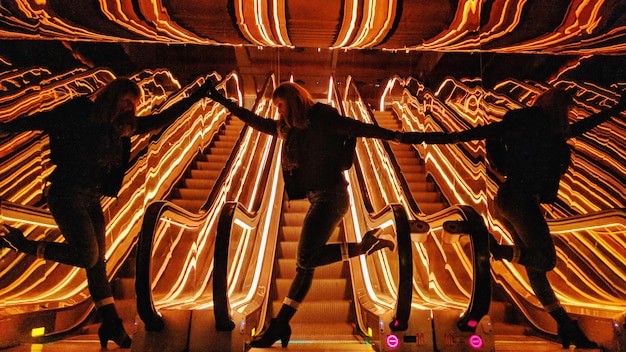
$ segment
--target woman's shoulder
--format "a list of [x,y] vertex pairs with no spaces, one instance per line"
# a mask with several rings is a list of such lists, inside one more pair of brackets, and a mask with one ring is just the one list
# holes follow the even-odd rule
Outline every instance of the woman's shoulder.
[[61,120],[74,120],[87,115],[91,113],[93,109],[93,102],[89,99],[87,97],[81,96],[72,99],[64,103],[57,108],[56,107],[53,111],[54,114],[58,115]]
[[338,115],[338,110],[334,107],[330,105],[325,103],[318,102],[313,105],[311,109],[312,113],[317,114],[334,115]]
[[318,102],[318,103],[314,104],[310,111],[309,120],[313,123],[329,124],[336,120],[341,118],[341,116],[336,108],[328,104]]

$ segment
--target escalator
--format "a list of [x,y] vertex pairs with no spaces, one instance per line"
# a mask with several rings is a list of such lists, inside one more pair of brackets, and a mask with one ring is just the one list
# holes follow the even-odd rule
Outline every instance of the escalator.
[[[220,127],[220,120],[207,123],[213,117],[205,111],[206,105],[200,104],[189,110],[178,123],[152,138],[138,137],[133,140],[132,161],[118,199],[103,199],[103,208],[109,224],[107,231],[108,254],[107,267],[109,275],[120,274],[111,282],[117,292],[116,299],[121,298],[118,305],[129,331],[134,331],[135,319],[132,258],[130,266],[124,264],[132,254],[138,223],[132,219],[142,216],[143,204],[152,196],[161,197],[163,185],[178,177],[177,170],[188,163],[187,158],[179,154],[188,148],[203,149],[204,136],[211,137],[213,127]],[[86,280],[81,269],[40,260],[3,250],[1,257],[0,302],[2,302],[0,324],[4,332],[0,339],[0,348],[27,341],[46,342],[81,333],[91,334],[95,332],[90,324],[93,306],[86,288]],[[38,175],[38,167],[49,173],[48,162],[49,157],[47,139],[36,135],[32,138],[39,138],[27,152],[36,154],[34,158],[24,152],[7,154],[2,164],[9,177],[20,181],[6,183],[7,194],[15,194],[10,201],[2,201],[1,215],[4,222],[20,224],[29,239],[63,240],[40,196],[42,179],[46,174]],[[182,97],[196,82],[183,89],[167,80],[172,77],[163,71],[145,71],[133,76],[144,87],[145,99],[138,111],[154,109],[153,104],[164,106]],[[78,72],[77,76],[54,80],[53,89],[65,89],[72,93],[74,84],[80,91],[93,90],[115,76],[105,70],[83,73]],[[19,165],[19,157],[36,162],[33,167],[6,170],[6,166]],[[25,101],[35,100],[34,106],[41,104],[36,91],[23,97]],[[65,95],[58,94],[58,101],[62,102]],[[2,146],[11,147],[13,139]],[[171,149],[161,148],[163,144],[169,145]],[[17,204],[20,199],[28,204]]]
[[[623,320],[623,314],[614,302],[620,302],[623,295],[603,286],[613,287],[614,283],[606,284],[608,273],[618,269],[612,256],[606,257],[605,237],[623,238],[623,220],[611,220],[593,212],[597,204],[619,201],[614,195],[615,177],[608,167],[609,172],[594,168],[604,175],[597,183],[592,179],[584,180],[586,173],[582,172],[567,176],[560,195],[563,199],[576,206],[587,207],[589,215],[580,218],[567,213],[567,202],[548,210],[549,225],[554,237],[558,255],[557,268],[549,273],[550,280],[559,295],[564,295],[562,301],[591,337],[611,349],[619,348],[624,343],[618,328]],[[492,92],[483,92],[466,86],[459,82],[449,82],[443,83],[436,96],[428,91],[421,91],[398,99],[405,108],[395,110],[402,119],[405,129],[418,131],[429,130],[463,130],[474,124],[486,123],[494,118],[489,114],[502,115],[509,108],[515,108],[518,103]],[[498,286],[490,314],[495,318],[494,331],[500,335],[496,340],[496,350],[515,350],[515,346],[529,340],[529,336],[543,344],[560,348],[555,342],[555,322],[544,312],[530,290],[521,267],[503,262],[492,262],[494,278]],[[462,144],[457,150],[449,146],[416,146],[422,155],[426,155],[433,161],[429,172],[437,181],[452,186],[443,188],[446,192],[446,196],[456,203],[475,205],[485,217],[491,231],[501,236],[502,230],[490,214],[490,203],[496,188],[493,178],[484,162],[484,146],[480,143]],[[601,155],[601,148],[595,152],[584,140],[576,144],[582,155],[589,152]],[[586,158],[580,157],[573,168],[586,168]],[[598,187],[587,197],[587,188],[593,183]],[[477,95],[482,105],[471,105],[467,99],[473,102]],[[606,158],[611,160],[615,154],[609,150]],[[528,91],[522,95],[535,94],[536,87],[533,92]],[[571,187],[581,191],[569,193]],[[616,126],[616,133],[621,134],[620,126]],[[616,148],[616,144],[609,144],[607,148]],[[604,140],[593,136],[591,140]],[[454,169],[448,169],[448,165],[455,165]],[[613,161],[603,162],[613,166]],[[571,82],[562,85],[572,86]],[[460,115],[465,120],[458,120]],[[550,219],[555,214],[558,218]]]
[[199,153],[183,177],[174,188],[168,197],[171,202],[190,212],[194,213],[198,212],[205,203],[215,184],[222,172],[231,154],[236,143],[239,139],[244,123],[233,117],[228,117],[211,144],[206,148],[204,152]]
[[[446,201],[439,201],[443,198],[435,182],[427,175],[423,160],[413,146],[405,144],[390,144],[393,155],[399,166],[402,176],[409,187],[413,198],[419,209],[427,214],[433,214],[441,211],[449,206]],[[559,348],[554,342],[544,341],[537,336],[533,337],[531,329],[518,317],[514,316],[511,304],[500,299],[497,290],[495,294],[496,299],[491,302],[489,314],[493,328],[494,339],[498,350],[506,350],[508,344],[516,345],[521,341],[527,341],[532,340],[536,346],[542,345],[548,348]],[[447,272],[444,268],[452,266],[452,258],[456,257],[453,246],[443,240],[439,245],[427,239],[423,244],[428,250],[430,261],[429,266],[433,272]],[[459,296],[458,289],[452,282],[472,279],[464,276],[462,266],[457,264],[451,267],[450,274],[455,273],[451,276],[445,277],[438,277],[438,281],[446,293],[452,297]],[[394,130],[400,130],[402,125],[394,112],[385,110],[373,112],[377,123],[383,127]],[[443,251],[441,256],[435,255],[438,251]]]
[[[176,185],[184,191],[172,191],[171,202],[186,210],[166,209],[157,226],[154,257],[162,262],[152,263],[157,280],[151,283],[159,309],[165,319],[165,328],[160,331],[143,330],[142,322],[132,349],[139,351],[154,350],[174,350],[205,351],[210,347],[219,350],[242,350],[242,341],[248,341],[280,307],[295,273],[295,252],[301,225],[308,206],[307,201],[288,201],[283,198],[282,186],[274,168],[277,153],[266,147],[265,140],[246,134],[252,141],[247,148],[251,161],[237,158],[237,163],[247,165],[237,169],[229,169],[223,156],[217,156],[226,143],[225,136],[240,127],[230,126],[230,120],[218,135],[219,143],[211,143],[211,165],[219,164],[228,169],[231,178],[216,183],[248,187],[226,190],[222,193],[253,194],[262,193],[264,206],[259,206],[256,196],[237,198],[243,205],[241,213],[255,211],[244,216],[235,216],[228,237],[232,244],[228,251],[228,298],[231,308],[228,312],[236,330],[223,331],[212,315],[212,291],[210,286],[216,274],[212,272],[212,252],[211,234],[216,233],[215,221],[201,216],[214,213],[227,197],[217,198],[214,202],[176,203],[177,199],[188,199],[196,179],[208,166],[205,161],[194,162],[186,180]],[[289,350],[371,350],[368,340],[375,339],[377,350],[394,350],[379,342],[386,337],[399,336],[412,346],[410,350],[432,350],[434,340],[442,350],[455,350],[454,335],[441,333],[448,323],[454,327],[458,314],[471,299],[472,268],[468,260],[472,253],[468,238],[441,234],[442,229],[434,229],[429,239],[407,245],[414,253],[415,276],[410,328],[406,333],[393,335],[388,326],[398,292],[393,286],[399,281],[394,272],[400,263],[388,252],[317,268],[312,289],[292,321],[293,332]],[[379,205],[399,201],[386,193],[389,184],[378,161],[371,165],[374,175],[364,177],[362,167],[369,165],[369,150],[374,148],[368,144],[361,152],[359,171],[350,170],[350,181],[356,209],[351,211],[330,241],[358,240],[359,228],[371,228],[390,223],[385,218],[376,220],[363,204],[381,198]],[[432,180],[427,181],[422,163],[413,152],[407,153],[401,145],[389,144],[408,184],[414,183],[410,193],[419,209],[418,217],[430,220],[439,227],[448,219],[458,219],[458,214],[446,211],[448,205]],[[520,324],[496,325],[496,333],[507,331],[496,337],[496,351],[519,351],[518,344],[531,344],[540,350],[561,349],[558,345],[545,340],[525,335],[528,331]],[[498,322],[507,320],[511,309],[501,304],[493,304],[489,313]],[[358,282],[360,274],[373,286],[374,296],[380,301],[370,301],[366,288]],[[357,195],[358,183],[367,178],[368,190]],[[252,181],[242,179],[257,168],[266,170],[250,176]],[[385,118],[375,114],[381,125],[386,126]],[[260,279],[251,272],[259,268]],[[437,325],[438,334],[433,335],[433,324]],[[366,226],[356,224],[365,217]],[[202,208],[197,214],[188,209]],[[180,281],[184,277],[192,280],[187,283]],[[271,273],[263,272],[264,268],[272,268]],[[276,200],[271,200],[272,192],[276,192]],[[273,160],[263,167],[264,160]],[[423,263],[431,268],[419,268]],[[425,328],[423,334],[415,331]]]
[[[236,165],[248,165],[248,169],[230,169],[227,179],[220,182],[226,188],[220,194],[228,193],[242,195],[232,201],[220,198],[204,205],[204,215],[190,216],[162,202],[153,203],[147,213],[152,220],[144,219],[144,230],[140,236],[137,281],[139,315],[143,320],[132,349],[139,351],[161,348],[168,350],[211,351],[240,350],[244,341],[249,341],[276,315],[295,275],[295,254],[303,220],[308,207],[307,200],[289,201],[284,198],[279,153],[275,139],[253,131],[246,131],[244,139],[257,141],[240,147]],[[398,292],[389,277],[390,273],[383,263],[385,255],[361,257],[317,268],[310,293],[291,322],[293,330],[290,348],[371,350],[371,338],[378,345],[387,326],[403,325],[407,322],[393,324],[394,302],[393,294]],[[361,223],[363,196],[359,196],[352,209],[330,241],[358,241],[367,229],[380,226],[392,227],[395,221],[389,209],[365,224]],[[353,192],[362,193],[357,184],[351,182]],[[206,260],[214,257],[213,267],[206,265]],[[410,293],[410,281],[401,291]],[[403,301],[402,310],[410,303],[410,298]],[[181,262],[193,262],[188,270]],[[408,239],[408,230],[403,230],[403,238]],[[218,221],[215,209],[221,209]],[[259,101],[256,105],[262,107],[265,102]],[[355,272],[362,278],[355,281]],[[242,175],[256,181],[246,181]],[[168,258],[178,258],[174,264]]]
[[[412,146],[407,144],[391,143],[389,145],[400,168],[401,173],[409,187],[413,198],[418,205],[421,212],[425,214],[431,214],[440,211],[449,206],[449,204],[441,194],[433,180],[427,177],[427,175],[423,160]],[[382,111],[374,111],[374,117],[376,121],[381,127],[393,130],[402,130],[402,125],[392,111],[384,110]]]

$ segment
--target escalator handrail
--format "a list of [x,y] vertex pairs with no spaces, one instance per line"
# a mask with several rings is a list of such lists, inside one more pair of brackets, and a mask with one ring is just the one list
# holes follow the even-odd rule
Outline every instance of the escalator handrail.
[[184,223],[195,222],[201,222],[207,214],[194,214],[183,209],[168,201],[155,201],[148,205],[144,214],[144,219],[140,233],[138,237],[136,265],[135,284],[137,307],[138,314],[144,323],[147,331],[160,331],[164,326],[163,318],[154,305],[151,286],[150,273],[152,253],[152,245],[156,228],[163,214],[167,213],[169,217],[181,219]]
[[[162,215],[167,212],[169,216],[179,217],[185,223],[192,221],[202,222],[210,214],[206,213],[194,214],[179,207],[168,201],[153,201],[146,209],[140,233],[138,237],[136,269],[136,292],[138,313],[145,325],[146,331],[161,331],[164,327],[164,321],[154,304],[151,286],[150,271],[154,234]],[[220,278],[221,282],[225,282],[225,277],[227,273],[228,247],[230,236],[230,230],[235,209],[239,209],[244,214],[251,218],[255,216],[241,206],[236,206],[237,202],[226,202],[220,214],[218,225],[214,258],[215,263],[213,275]],[[218,301],[213,307],[219,311],[217,318],[218,330],[230,328],[230,317],[223,319],[222,309],[225,308],[227,313],[231,310],[226,291],[221,292],[221,286],[218,293]],[[216,182],[216,185],[224,183],[226,172],[231,169],[234,162],[233,151]],[[219,187],[214,186],[202,210],[211,205],[217,196]],[[243,136],[244,128],[233,150],[238,151],[240,147],[241,136]],[[273,76],[269,77],[266,86],[266,90],[272,86]],[[267,171],[261,183],[267,185]],[[224,244],[226,240],[226,249],[221,253]],[[260,198],[263,192],[259,192],[256,197]],[[271,148],[277,148],[276,142]],[[222,230],[225,225],[229,230]],[[219,247],[220,252],[215,259]],[[260,201],[254,201],[255,206]],[[222,288],[226,290],[227,284]]]
[[411,232],[409,222],[405,208],[399,204],[393,204],[389,206],[393,212],[396,226],[396,230],[399,262],[399,276],[397,300],[395,310],[395,316],[388,326],[393,331],[404,331],[408,329],[408,323],[410,316],[412,300],[413,264],[411,238]]
[[489,246],[488,247],[489,236],[487,228],[483,218],[475,209],[470,206],[464,205],[454,206],[459,209],[464,219],[463,221],[448,221],[444,222],[443,226],[446,231],[452,233],[465,233],[469,235],[473,257],[473,269],[472,292],[468,306],[466,310],[461,316],[456,326],[462,331],[475,331],[476,327],[481,319],[488,313],[491,301],[491,276]]
[[[379,218],[390,211],[392,212],[396,228],[396,237],[398,250],[399,264],[398,270],[399,274],[397,297],[394,316],[389,325],[392,331],[404,331],[408,329],[408,321],[410,317],[412,298],[413,266],[411,239],[411,231],[406,209],[400,204],[391,204],[384,208],[379,212],[374,215],[374,207],[370,199],[367,195],[359,163],[354,163],[354,167],[356,176],[359,180],[357,186],[362,196],[367,217],[372,220]],[[346,96],[348,90],[354,87],[354,91],[360,99],[359,91],[351,83],[351,78],[350,76],[344,96]],[[342,107],[342,111],[345,111],[342,100],[338,100],[337,104]],[[338,93],[333,96],[338,99]]]
[[[224,206],[220,214],[215,241],[213,284],[214,315],[216,323],[216,329],[219,331],[230,331],[235,328],[235,324],[230,315],[231,308],[227,292],[229,286],[227,277],[228,269],[228,257],[230,242],[230,236],[235,217],[239,219],[244,218],[251,225],[257,221],[252,220],[257,216],[249,212],[238,202],[227,202]],[[236,212],[241,212],[243,216],[237,216]]]

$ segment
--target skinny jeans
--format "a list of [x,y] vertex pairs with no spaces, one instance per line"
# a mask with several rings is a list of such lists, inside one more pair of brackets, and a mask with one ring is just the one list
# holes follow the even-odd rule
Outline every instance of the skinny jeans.
[[97,192],[85,189],[53,183],[48,192],[48,204],[50,211],[65,239],[64,243],[52,242],[47,242],[44,258],[50,260],[61,263],[85,268],[88,282],[88,287],[93,300],[97,302],[112,296],[112,291],[106,273],[105,255],[106,251],[105,235],[106,227],[104,216],[100,201],[101,195]]
[[298,303],[303,301],[311,286],[315,267],[342,260],[341,250],[338,244],[326,244],[347,211],[349,206],[349,197],[346,185],[342,184],[336,188],[318,191],[308,191],[307,195],[310,205],[309,209],[305,217],[297,249],[296,274],[287,296]]
[[499,189],[495,199],[496,217],[503,222],[512,235],[515,244],[520,250],[519,264],[523,265],[526,269],[530,284],[538,299],[544,307],[550,307],[558,304],[558,300],[545,274],[556,266],[556,252],[552,237],[542,211],[540,203],[537,197],[509,184],[504,183]]

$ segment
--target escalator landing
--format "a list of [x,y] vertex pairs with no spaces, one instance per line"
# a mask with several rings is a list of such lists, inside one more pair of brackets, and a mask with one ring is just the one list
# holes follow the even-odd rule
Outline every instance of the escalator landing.
[[[269,350],[281,350],[293,352],[304,352],[313,351],[317,352],[324,351],[355,351],[359,352],[364,351],[376,351],[373,346],[365,342],[349,341],[312,340],[292,340],[286,349],[282,349],[280,342],[275,343]],[[253,352],[259,352],[266,351],[269,349],[261,348],[251,348],[246,351]]]

